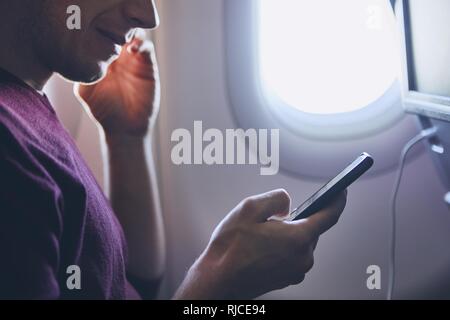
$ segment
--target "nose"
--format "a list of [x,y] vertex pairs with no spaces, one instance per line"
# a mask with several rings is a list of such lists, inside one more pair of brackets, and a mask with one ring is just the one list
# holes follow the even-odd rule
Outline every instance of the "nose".
[[124,13],[130,24],[132,28],[136,28],[151,29],[156,28],[159,24],[159,18],[155,4],[153,0],[132,0],[125,2]]

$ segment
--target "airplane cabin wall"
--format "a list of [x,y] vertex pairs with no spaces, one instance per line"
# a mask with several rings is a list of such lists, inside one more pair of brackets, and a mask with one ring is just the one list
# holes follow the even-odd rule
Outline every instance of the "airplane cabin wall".
[[[202,119],[204,128],[236,128],[227,94],[223,10],[223,0],[173,0],[157,2],[162,23],[155,35],[162,77],[163,95],[159,126],[159,170],[169,249],[167,282],[161,297],[168,298],[182,280],[188,268],[205,247],[216,224],[244,197],[280,187],[286,188],[293,198],[293,205],[298,204],[317,189],[321,184],[282,174],[261,177],[257,166],[176,166],[171,163],[170,153],[173,145],[170,140],[173,130],[180,128],[192,130],[194,121]],[[379,299],[384,298],[387,285],[388,242],[390,227],[389,201],[395,176],[395,171],[376,177],[362,180],[349,189],[348,205],[338,225],[320,239],[316,255],[316,265],[301,285],[271,293],[265,297],[278,299],[327,298],[335,299],[356,298]],[[418,297],[438,294],[441,286],[449,275],[450,253],[447,244],[450,239],[450,215],[442,199],[446,191],[441,183],[428,153],[424,152],[407,164],[399,194],[398,211],[397,297]],[[382,269],[382,291],[369,291],[366,286],[366,267],[376,264]]]

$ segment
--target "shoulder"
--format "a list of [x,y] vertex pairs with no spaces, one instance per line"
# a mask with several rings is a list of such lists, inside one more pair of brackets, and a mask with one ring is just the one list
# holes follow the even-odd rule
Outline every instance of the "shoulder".
[[[2,233],[5,227],[13,229],[20,234],[26,233],[51,231],[59,239],[62,228],[62,215],[64,203],[60,188],[44,167],[32,153],[18,133],[13,129],[6,113],[0,108],[0,213],[0,228]],[[29,228],[37,230],[33,231]]]
[[30,140],[30,135],[25,128],[27,124],[10,108],[5,106],[0,103],[0,174],[1,178],[0,187],[10,187],[21,188],[30,192],[45,191],[55,191],[56,185],[47,171],[32,150]]
[[22,133],[20,129],[21,123],[20,119],[9,108],[4,106],[5,105],[0,104],[0,163],[4,164],[6,160],[10,160],[12,158],[20,158],[25,156],[26,151],[25,140]]

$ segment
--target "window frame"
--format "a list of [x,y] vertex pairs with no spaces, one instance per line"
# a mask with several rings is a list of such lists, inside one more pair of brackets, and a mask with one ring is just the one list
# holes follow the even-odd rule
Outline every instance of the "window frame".
[[[396,80],[383,96],[366,107],[352,112],[334,115],[307,114],[286,104],[271,93],[268,88],[264,88],[260,77],[258,43],[259,21],[258,0],[224,0],[226,65],[228,93],[233,115],[237,125],[243,129],[255,128],[280,129],[280,166],[283,171],[315,179],[325,179],[335,174],[338,169],[352,158],[363,151],[368,151],[380,159],[371,171],[373,175],[394,168],[397,163],[397,155],[405,138],[415,134],[419,130],[416,121],[404,113],[401,97],[401,84]],[[317,166],[317,159],[323,159],[322,169]],[[388,139],[389,145],[385,145]]]

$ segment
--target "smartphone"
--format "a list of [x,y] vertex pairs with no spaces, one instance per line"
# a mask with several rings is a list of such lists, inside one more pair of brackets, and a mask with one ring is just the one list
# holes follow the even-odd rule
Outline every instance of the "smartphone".
[[363,153],[354,161],[335,177],[327,183],[306,201],[291,212],[285,221],[292,221],[304,219],[323,209],[340,193],[346,189],[361,176],[371,168],[374,162],[373,158],[367,153]]

